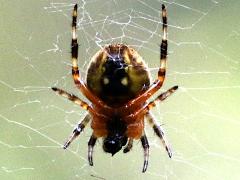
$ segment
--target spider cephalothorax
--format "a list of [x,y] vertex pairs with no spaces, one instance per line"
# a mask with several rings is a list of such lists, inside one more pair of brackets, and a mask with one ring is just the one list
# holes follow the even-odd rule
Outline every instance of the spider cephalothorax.
[[93,165],[92,155],[94,146],[96,142],[97,138],[103,138],[103,150],[113,155],[124,147],[123,152],[125,153],[130,151],[134,140],[140,139],[144,150],[144,163],[142,172],[146,171],[148,163],[149,151],[149,144],[144,129],[144,120],[147,120],[156,134],[161,140],[169,156],[173,156],[164,134],[162,127],[158,125],[156,121],[149,111],[155,106],[156,101],[162,101],[176,91],[178,86],[173,87],[156,97],[156,99],[150,102],[146,101],[161,88],[165,78],[167,54],[167,19],[166,8],[162,4],[162,14],[163,32],[162,41],[160,49],[160,67],[158,71],[158,78],[150,85],[150,81],[148,68],[136,50],[124,44],[117,44],[107,45],[96,53],[91,60],[87,73],[86,84],[81,78],[79,73],[77,60],[78,58],[78,46],[76,30],[77,18],[77,5],[75,5],[73,10],[72,31],[72,42],[71,46],[72,54],[72,73],[75,84],[83,94],[92,104],[89,104],[83,101],[76,96],[53,86],[52,90],[65,97],[84,108],[88,113],[81,122],[77,125],[72,134],[64,145],[65,150],[71,143],[83,130],[90,121],[93,132],[88,143],[88,156],[89,164]]

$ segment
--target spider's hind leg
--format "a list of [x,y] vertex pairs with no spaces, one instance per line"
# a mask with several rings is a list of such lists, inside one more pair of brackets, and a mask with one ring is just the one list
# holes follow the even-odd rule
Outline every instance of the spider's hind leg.
[[82,82],[80,80],[80,76],[78,66],[78,44],[76,31],[77,27],[77,3],[74,7],[74,9],[72,15],[72,38],[71,47],[72,63],[72,74],[75,84],[80,87],[82,86]]
[[75,5],[72,14],[72,33],[71,50],[72,68],[72,76],[75,84],[79,89],[87,98],[89,100],[96,105],[101,106],[103,106],[104,105],[102,101],[90,91],[85,83],[81,78],[78,65],[78,50],[79,44],[78,46],[77,31],[77,11],[78,7],[76,3]]
[[144,163],[142,171],[144,173],[147,169],[148,165],[149,153],[149,145],[146,134],[144,133],[141,138],[141,141],[144,152]]
[[130,107],[134,105],[135,104],[140,104],[145,102],[162,87],[163,83],[165,79],[166,72],[167,54],[168,50],[167,31],[167,11],[164,4],[163,6],[162,4],[162,32],[163,30],[162,41],[160,47],[160,66],[158,70],[158,75],[156,80],[154,80],[154,83],[145,91],[142,94],[128,102],[128,106],[126,107]]

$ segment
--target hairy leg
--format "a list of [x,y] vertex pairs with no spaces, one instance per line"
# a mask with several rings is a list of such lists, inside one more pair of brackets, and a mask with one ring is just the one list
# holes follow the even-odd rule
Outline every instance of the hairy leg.
[[91,117],[88,113],[84,118],[76,127],[73,131],[73,132],[66,142],[65,143],[63,147],[65,149],[69,148],[68,147],[72,142],[72,141],[76,139],[76,137],[78,137],[88,123],[91,119]]
[[142,171],[143,173],[147,170],[149,155],[149,144],[146,136],[145,133],[144,133],[141,138],[141,141],[144,152],[144,163]]
[[167,140],[165,136],[165,134],[163,128],[159,125],[157,123],[155,119],[151,113],[149,111],[145,116],[147,120],[152,127],[157,136],[159,137],[161,141],[167,152],[169,157],[171,158],[172,156],[172,151],[170,145],[169,145]]
[[88,157],[89,165],[92,166],[93,166],[93,161],[92,157],[93,153],[93,149],[95,145],[97,139],[92,133],[92,135],[89,140],[88,145]]

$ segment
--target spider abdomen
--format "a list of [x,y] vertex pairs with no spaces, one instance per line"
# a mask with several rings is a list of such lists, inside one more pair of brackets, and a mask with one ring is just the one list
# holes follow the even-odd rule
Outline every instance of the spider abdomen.
[[111,105],[119,106],[125,103],[134,98],[149,87],[150,79],[148,69],[146,65],[139,54],[133,49],[125,45],[121,44],[117,44],[113,45],[110,45],[97,52],[91,61],[87,74],[87,84],[90,90],[108,104]]

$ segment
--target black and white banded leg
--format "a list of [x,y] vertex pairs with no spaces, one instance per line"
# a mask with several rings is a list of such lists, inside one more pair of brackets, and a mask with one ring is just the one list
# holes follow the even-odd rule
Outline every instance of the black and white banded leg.
[[73,131],[71,135],[65,143],[63,147],[65,149],[67,149],[70,144],[71,144],[74,139],[76,139],[76,137],[80,135],[80,134],[91,119],[91,117],[88,113],[84,118],[76,127]]
[[167,140],[165,136],[163,128],[159,125],[157,123],[155,120],[155,119],[151,113],[149,111],[145,116],[149,123],[152,127],[157,136],[159,137],[161,141],[167,152],[169,157],[171,158],[172,156],[172,151],[170,145],[169,145]]
[[88,157],[89,165],[92,166],[93,166],[93,157],[92,159],[93,153],[93,149],[95,145],[97,138],[98,137],[96,137],[92,134],[89,140],[88,145]]
[[62,96],[73,102],[78,105],[79,105],[84,109],[90,111],[90,112],[93,111],[93,108],[87,103],[76,96],[77,95],[71,94],[69,93],[64,90],[61,89],[56,87],[52,87],[51,89],[57,93],[61,96]]
[[141,138],[141,141],[144,153],[144,163],[142,171],[144,173],[147,169],[148,165],[149,153],[149,144],[146,136],[145,133],[144,133]]

